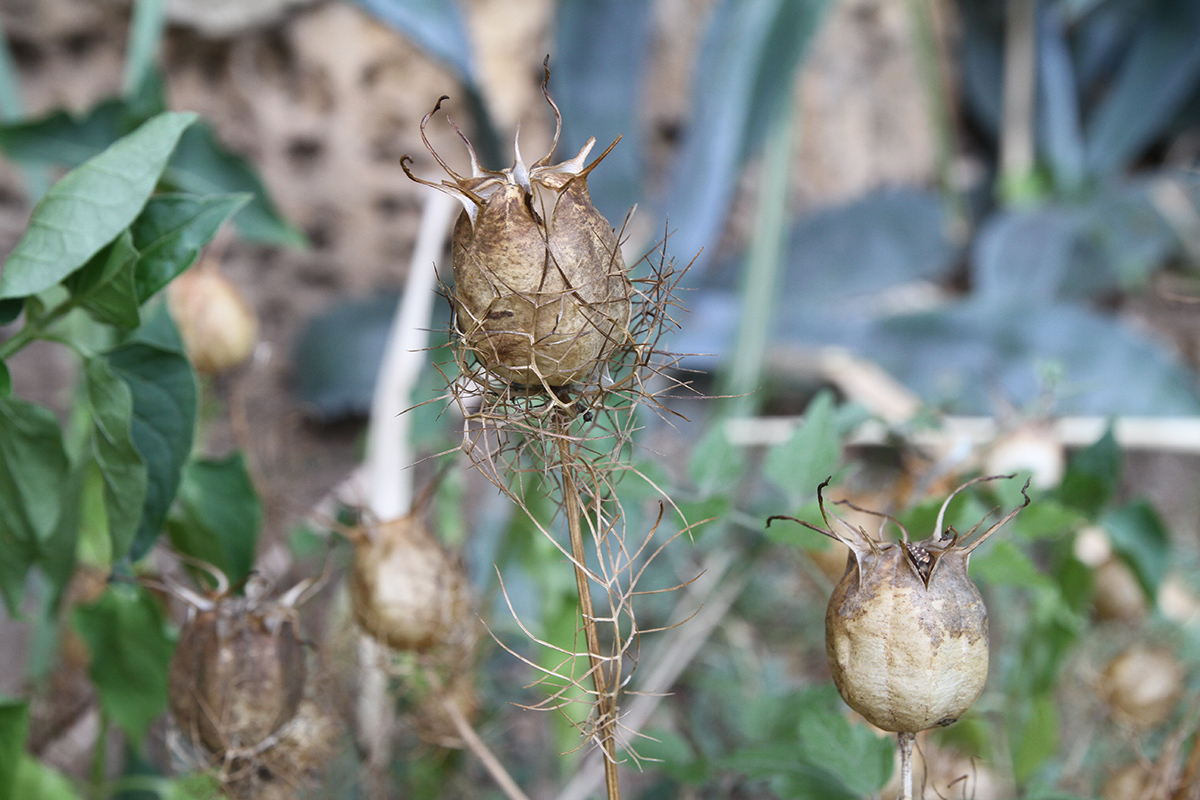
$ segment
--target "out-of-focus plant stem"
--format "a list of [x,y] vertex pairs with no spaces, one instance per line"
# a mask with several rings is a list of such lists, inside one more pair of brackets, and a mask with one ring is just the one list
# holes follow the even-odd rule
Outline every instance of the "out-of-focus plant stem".
[[742,271],[739,324],[733,351],[728,360],[720,394],[729,396],[725,410],[727,416],[745,416],[753,414],[762,403],[761,386],[770,331],[775,316],[778,288],[785,258],[786,234],[794,105],[789,94],[779,108],[768,132],[762,160],[754,230]]
[[927,110],[934,137],[934,154],[937,182],[950,208],[952,232],[956,239],[965,242],[968,236],[969,216],[961,187],[954,174],[954,165],[957,152],[956,126],[951,101],[953,94],[941,32],[945,26],[938,18],[940,0],[909,0],[909,18],[913,36],[917,69],[924,92]]
[[1010,204],[1021,204],[1036,198],[1039,193],[1035,168],[1034,133],[1037,64],[1036,59],[1036,0],[1009,0],[1006,7],[1003,88],[1003,112],[999,157],[1000,177],[996,187],[1002,200]]

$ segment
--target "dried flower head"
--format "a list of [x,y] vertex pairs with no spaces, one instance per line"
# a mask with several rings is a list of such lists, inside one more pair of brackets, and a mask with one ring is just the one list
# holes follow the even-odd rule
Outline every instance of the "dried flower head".
[[633,290],[614,229],[591,203],[586,179],[617,142],[590,163],[585,162],[596,141],[591,138],[575,157],[557,164],[549,163],[561,131],[560,113],[543,84],[544,93],[556,116],[556,130],[550,153],[527,167],[522,157],[517,139],[514,166],[498,172],[481,168],[471,142],[459,132],[471,157],[471,176],[462,176],[447,165],[425,138],[425,126],[444,98],[422,122],[422,136],[427,148],[451,178],[435,184],[416,177],[409,170],[407,156],[402,163],[410,178],[455,196],[464,206],[455,226],[452,243],[454,286],[451,296],[459,339],[492,379],[549,390],[589,379],[598,371],[614,348],[628,339]]
[[[833,678],[845,702],[879,728],[896,732],[915,732],[954,722],[974,703],[985,685],[988,668],[987,608],[967,573],[968,560],[976,547],[1015,516],[1030,500],[1023,488],[1024,504],[972,539],[982,521],[964,536],[942,527],[947,506],[953,497],[972,484],[1006,475],[974,479],[956,489],[942,506],[933,536],[923,542],[910,542],[907,531],[889,515],[867,511],[895,522],[903,533],[902,541],[878,541],[826,509],[822,492],[828,480],[817,489],[825,529],[791,517],[770,517],[792,519],[850,547],[845,574],[832,593],[826,616],[826,649]],[[831,525],[830,517],[840,525],[840,530]]]

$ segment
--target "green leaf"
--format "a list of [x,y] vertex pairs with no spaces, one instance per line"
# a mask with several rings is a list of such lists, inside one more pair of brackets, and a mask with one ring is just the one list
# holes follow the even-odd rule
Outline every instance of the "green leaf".
[[130,228],[134,244],[140,255],[135,270],[136,295],[139,302],[144,302],[165,286],[194,262],[203,246],[209,242],[223,223],[252,198],[250,194],[232,194],[205,196],[182,194],[166,194],[152,197]]
[[279,215],[261,181],[243,158],[228,151],[218,142],[210,129],[203,124],[194,126],[183,135],[163,178],[180,190],[202,195],[250,192],[254,197],[233,219],[243,237],[254,242],[295,247],[307,247],[307,241],[303,233],[287,222]]
[[16,765],[16,777],[11,797],[23,800],[80,800],[80,796],[69,778],[27,754],[23,754]]
[[124,231],[112,242],[95,255],[80,269],[68,276],[64,283],[82,307],[91,313],[96,320],[125,329],[135,328],[140,324],[139,303],[134,289],[133,266],[139,256],[129,231]]
[[0,401],[0,589],[10,614],[15,615],[22,596],[26,571],[36,559],[42,541],[49,537],[59,516],[60,491],[68,472],[69,465],[57,419],[49,410],[13,397],[2,397]]
[[637,747],[639,757],[656,762],[654,766],[655,770],[679,782],[699,785],[708,780],[710,773],[708,762],[699,757],[689,740],[674,731],[663,729],[654,729],[646,732],[646,738],[640,738]]
[[812,400],[807,408],[802,422],[787,441],[774,446],[768,452],[764,465],[764,475],[787,495],[793,507],[814,498],[818,485],[836,472],[841,462],[842,445],[835,419],[836,406],[833,394],[823,389]]
[[162,525],[179,485],[183,468],[192,447],[197,400],[197,389],[195,376],[185,356],[179,352],[137,341],[109,352],[106,357],[113,372],[129,386],[133,403],[131,430],[132,441],[146,468],[148,480],[140,524],[128,555],[133,561],[141,558],[150,548],[161,531]]
[[155,117],[84,164],[71,171],[50,190],[35,207],[26,232],[7,259],[0,280],[0,298],[29,296],[54,285],[84,264],[134,220],[153,191],[182,132],[197,119],[195,114],[169,112]]
[[24,307],[24,300],[21,298],[7,298],[0,301],[0,325],[6,325],[11,323],[16,320]]
[[0,798],[21,797],[13,792],[18,770],[17,766],[25,747],[28,731],[28,705],[27,701],[4,700],[0,702]]
[[890,777],[893,769],[894,748],[891,739],[877,737],[867,725],[852,725],[847,717],[839,711],[823,713],[807,712],[801,717],[798,728],[799,742],[798,753],[812,764],[826,770],[837,777],[848,791],[857,796],[874,794],[883,788]]
[[0,398],[9,397],[12,392],[12,388],[11,375],[6,363],[0,360]]
[[1031,778],[1045,761],[1055,756],[1059,746],[1059,718],[1053,692],[1049,692],[1035,697],[1019,727],[1010,733],[1013,750],[1013,771],[1018,783],[1023,783]]
[[707,499],[715,495],[730,495],[735,492],[745,469],[745,457],[743,451],[729,442],[723,421],[719,419],[709,429],[693,450],[688,463],[689,476],[698,488],[701,498]]
[[1093,518],[1115,493],[1121,470],[1121,453],[1110,424],[1102,437],[1093,444],[1077,452],[1071,459],[1059,490],[1059,496],[1062,504],[1079,509]]
[[719,763],[722,768],[735,771],[753,778],[765,778],[770,780],[773,792],[785,800],[857,800],[861,796],[845,788],[837,777],[797,755],[795,743],[777,741],[751,745],[737,750]]
[[75,116],[63,111],[55,111],[41,118],[0,126],[0,147],[9,158],[21,164],[78,166],[102,151],[121,136],[125,104],[120,99],[107,99],[82,116]]
[[169,519],[167,529],[172,543],[177,550],[219,568],[233,584],[241,581],[252,569],[256,544],[262,517],[261,504],[240,453],[236,453],[222,460],[195,459],[185,468],[176,506]]
[[98,691],[102,709],[127,734],[134,745],[142,741],[149,726],[165,710],[167,697],[167,672],[173,649],[158,602],[144,589],[114,585],[94,604],[76,609],[73,616],[73,624],[77,632],[85,641],[91,654],[89,673]]
[[221,789],[220,780],[210,772],[205,771],[183,776],[164,782],[160,794],[161,800],[215,800],[225,796]]
[[1026,553],[1010,541],[1004,540],[990,543],[972,558],[970,565],[970,574],[972,578],[994,585],[1006,585],[1031,588],[1052,589],[1056,587],[1054,581],[1040,572]]
[[1147,597],[1154,603],[1157,591],[1168,569],[1170,558],[1170,538],[1166,527],[1151,504],[1142,498],[1105,514],[1100,518],[1100,524],[1109,535],[1116,553],[1131,567]]
[[134,411],[131,391],[128,385],[114,374],[104,359],[94,358],[85,362],[86,395],[92,418],[91,454],[99,467],[104,483],[104,501],[113,559],[119,559],[128,551],[140,524],[148,483],[147,469],[132,439],[131,426]]

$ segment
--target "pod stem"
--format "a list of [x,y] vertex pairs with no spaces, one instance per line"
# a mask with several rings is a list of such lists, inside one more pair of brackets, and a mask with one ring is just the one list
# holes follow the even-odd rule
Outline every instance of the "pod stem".
[[559,454],[564,512],[568,526],[572,557],[592,679],[596,695],[596,710],[598,723],[597,738],[603,751],[607,800],[620,800],[616,752],[616,707],[614,691],[610,691],[607,673],[600,649],[599,638],[591,595],[590,581],[586,567],[586,555],[582,529],[579,490],[569,436],[563,435],[559,441]]
[[913,777],[912,756],[915,733],[909,732],[898,732],[897,736],[901,763],[901,784],[899,796],[899,800],[913,800]]

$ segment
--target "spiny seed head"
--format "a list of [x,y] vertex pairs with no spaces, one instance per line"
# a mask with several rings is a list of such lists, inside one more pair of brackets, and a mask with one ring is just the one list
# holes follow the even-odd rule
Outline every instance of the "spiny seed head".
[[460,341],[494,379],[523,386],[554,388],[582,381],[597,373],[615,347],[627,340],[633,292],[614,229],[592,204],[586,178],[613,146],[589,164],[584,163],[596,141],[591,138],[575,157],[557,164],[549,163],[561,129],[561,118],[543,83],[543,91],[557,118],[554,141],[548,154],[527,167],[516,143],[514,166],[498,172],[482,169],[467,137],[462,137],[471,155],[472,173],[469,177],[456,173],[434,152],[423,132],[432,112],[422,122],[422,139],[451,179],[435,184],[417,178],[403,165],[411,178],[456,197],[464,206],[455,226],[452,243],[454,287],[451,297]]
[[[851,549],[844,575],[833,591],[826,613],[826,649],[833,678],[845,702],[878,728],[898,732],[915,732],[954,722],[974,703],[985,685],[988,668],[987,610],[978,591],[966,573],[972,549],[1016,515],[1018,508],[968,544],[956,534],[947,538],[942,529],[944,505],[933,537],[921,542],[897,542],[878,541],[826,510],[821,492],[828,480],[817,491],[826,528],[799,522],[847,545]],[[841,530],[831,527],[829,516],[841,525]]]
[[201,746],[214,757],[259,746],[294,716],[302,699],[307,676],[306,653],[299,636],[294,606],[290,602],[267,599],[248,592],[245,597],[225,593],[193,612],[183,627],[169,669],[169,697],[172,714],[184,736]]

